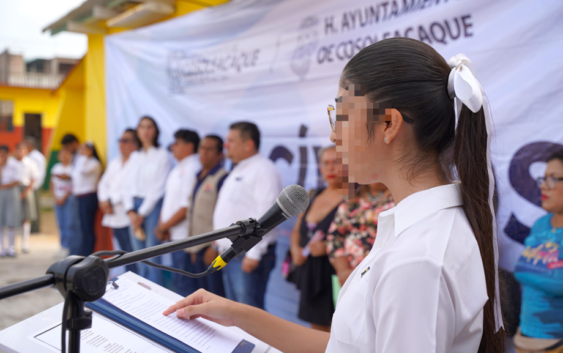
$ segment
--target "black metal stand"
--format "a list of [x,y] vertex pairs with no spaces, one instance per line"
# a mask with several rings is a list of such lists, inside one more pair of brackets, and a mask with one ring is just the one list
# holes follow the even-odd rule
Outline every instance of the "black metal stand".
[[[230,227],[197,236],[144,249],[105,260],[92,255],[87,257],[79,256],[70,256],[53,264],[47,271],[47,275],[31,280],[10,285],[0,289],[0,300],[16,295],[49,286],[55,286],[65,299],[62,322],[63,338],[65,330],[69,330],[69,353],[80,353],[80,331],[92,327],[92,313],[84,309],[84,303],[98,300],[105,294],[110,268],[131,264],[169,253],[227,237],[233,242],[232,248],[228,250],[230,259],[225,259],[225,263],[238,254],[249,249],[260,241],[265,232],[257,221],[253,219],[238,222]],[[63,339],[61,348],[64,353],[65,343]],[[280,219],[275,226],[286,219]]]

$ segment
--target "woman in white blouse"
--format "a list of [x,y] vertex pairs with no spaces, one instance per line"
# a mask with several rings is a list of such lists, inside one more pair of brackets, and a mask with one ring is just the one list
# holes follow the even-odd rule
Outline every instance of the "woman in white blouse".
[[71,175],[72,185],[72,193],[77,199],[81,233],[80,246],[77,254],[72,253],[73,246],[71,246],[71,255],[77,255],[88,256],[94,252],[95,242],[96,238],[95,233],[95,220],[98,209],[97,186],[102,170],[102,166],[100,162],[99,157],[93,142],[86,142],[80,146],[79,153],[74,164]]
[[[141,146],[136,131],[132,129],[126,129],[118,141],[120,154],[109,163],[105,172],[100,180],[98,187],[98,194],[99,208],[104,214],[102,221],[103,226],[111,228],[114,236],[117,240],[121,249],[128,252],[132,251],[130,232],[129,233],[130,222],[125,209],[123,200],[125,196],[124,190],[128,181],[128,170],[131,158]],[[137,272],[137,264],[131,264],[126,266],[127,271]]]
[[[266,312],[224,299],[201,290],[165,310],[164,315],[175,313],[181,318],[204,317],[224,325],[235,325],[283,352],[383,352],[387,353],[428,352],[454,353],[503,352],[503,330],[496,332],[503,317],[496,316],[496,291],[495,241],[489,189],[493,173],[489,174],[487,114],[480,86],[469,69],[468,59],[447,63],[433,48],[421,42],[406,38],[393,38],[380,41],[363,49],[346,65],[340,80],[335,107],[328,106],[332,131],[331,136],[345,167],[347,181],[363,184],[382,182],[391,190],[397,206],[379,215],[378,236],[372,250],[348,278],[339,295],[330,334],[310,329],[285,321]],[[457,98],[461,109],[457,129],[454,102]],[[460,183],[453,182],[451,170],[455,167]]]
[[[131,223],[130,231],[133,250],[138,250],[160,244],[154,232],[158,222],[163,200],[166,179],[172,167],[172,161],[168,151],[159,146],[159,130],[157,124],[151,117],[146,116],[140,119],[137,129],[137,134],[141,143],[141,149],[130,158],[128,175],[123,203]],[[139,274],[148,279],[158,284],[162,284],[162,271],[138,262]],[[161,257],[149,260],[154,262],[161,263]]]

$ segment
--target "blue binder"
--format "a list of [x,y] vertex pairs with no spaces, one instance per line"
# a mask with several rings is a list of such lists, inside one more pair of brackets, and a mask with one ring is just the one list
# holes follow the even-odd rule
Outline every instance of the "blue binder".
[[[186,344],[170,336],[148,324],[132,316],[110,303],[103,299],[90,303],[85,303],[85,306],[134,331],[141,335],[150,339],[169,349],[179,353],[201,353],[201,352]],[[256,345],[243,339],[232,353],[251,353]]]

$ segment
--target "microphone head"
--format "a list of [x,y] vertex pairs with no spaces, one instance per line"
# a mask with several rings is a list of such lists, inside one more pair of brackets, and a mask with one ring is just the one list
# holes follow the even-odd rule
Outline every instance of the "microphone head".
[[302,187],[298,185],[290,185],[283,189],[277,198],[276,202],[281,209],[288,218],[290,218],[304,212],[307,208],[310,201],[309,196],[306,190]]

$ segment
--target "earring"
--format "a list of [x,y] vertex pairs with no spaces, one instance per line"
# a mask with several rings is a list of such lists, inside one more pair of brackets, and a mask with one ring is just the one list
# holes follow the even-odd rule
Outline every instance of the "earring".
[[384,141],[384,143],[387,143],[387,138],[385,136]]

